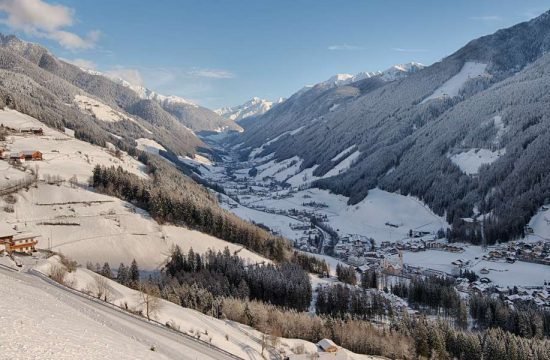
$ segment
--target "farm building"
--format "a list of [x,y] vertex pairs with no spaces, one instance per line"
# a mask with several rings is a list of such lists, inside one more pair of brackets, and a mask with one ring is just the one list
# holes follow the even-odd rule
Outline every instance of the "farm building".
[[22,151],[21,154],[24,158],[25,161],[30,161],[41,160],[43,159],[42,154],[40,151],[34,150],[24,150],[26,151]]
[[30,253],[36,250],[35,247],[38,242],[37,238],[40,236],[30,233],[20,233],[13,236],[12,241],[5,244],[6,252],[17,252]]
[[13,252],[17,252],[30,253],[34,251],[38,242],[37,238],[40,236],[30,233],[17,233],[13,228],[6,224],[0,224],[0,245],[3,245],[3,250],[9,253]]
[[15,163],[15,162],[32,161],[38,161],[43,160],[43,153],[37,150],[23,150],[25,151],[17,152],[13,152],[9,154],[9,161]]

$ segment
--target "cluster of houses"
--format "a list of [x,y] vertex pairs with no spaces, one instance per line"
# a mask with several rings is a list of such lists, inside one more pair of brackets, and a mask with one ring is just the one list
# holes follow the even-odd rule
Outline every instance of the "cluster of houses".
[[40,236],[32,233],[26,232],[19,232],[14,228],[4,223],[0,223],[0,253],[6,253],[10,254],[14,252],[19,253],[31,253],[35,251],[38,242],[37,238]]
[[505,261],[511,263],[513,263],[518,260],[522,261],[538,263],[546,265],[550,265],[550,241],[526,242],[521,241],[517,242],[511,242],[493,249],[483,256],[484,260],[495,261]]
[[334,254],[338,257],[344,260],[349,260],[350,258],[373,257],[378,257],[377,253],[373,254],[371,253],[374,249],[374,240],[365,236],[357,234],[348,234],[348,235],[341,237],[337,243],[334,248]]
[[[43,155],[40,151],[31,149],[15,152],[11,152],[7,149],[1,146],[0,147],[0,159],[8,160],[11,163],[19,163],[27,161],[34,161],[43,159]],[[6,131],[12,133],[28,134],[35,135],[43,135],[44,133],[43,128],[39,127],[29,127],[17,129],[7,126],[0,124],[0,131]]]
[[28,161],[39,161],[43,160],[43,155],[41,151],[35,150],[25,150],[17,152],[8,152],[5,148],[0,148],[0,159],[8,160],[11,163],[20,163]]

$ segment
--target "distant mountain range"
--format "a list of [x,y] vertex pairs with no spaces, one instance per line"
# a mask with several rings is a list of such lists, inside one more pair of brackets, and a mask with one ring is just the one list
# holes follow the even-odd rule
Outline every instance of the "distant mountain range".
[[[400,79],[425,67],[419,63],[411,62],[411,63],[396,65],[384,71],[370,72],[361,72],[355,75],[347,74],[337,74],[325,81],[312,85],[307,85],[298,91],[293,95],[305,93],[314,87],[326,88],[326,89],[345,85],[365,79],[373,77],[379,77],[386,81],[392,81]],[[241,105],[230,107],[224,107],[213,111],[226,119],[238,122],[246,118],[255,117],[262,115],[268,111],[274,106],[283,102],[286,99],[280,98],[275,102],[255,97]],[[251,121],[247,121],[240,124],[245,126]]]
[[[541,205],[550,200],[550,97],[550,12],[537,18],[474,40],[444,59],[428,67],[413,63],[394,67],[381,73],[341,74],[313,86],[304,88],[248,124],[244,133],[229,140],[241,151],[241,157],[252,156],[261,158],[271,153],[276,161],[299,157],[300,170],[313,176],[315,186],[348,196],[352,205],[359,202],[375,187],[394,192],[413,195],[423,200],[438,214],[445,215],[453,227],[452,239],[493,242],[515,238],[524,234],[524,226]],[[334,176],[322,178],[348,156],[354,156],[351,168]],[[347,149],[353,149],[352,153],[337,157]],[[478,225],[483,218],[483,233]],[[464,220],[478,218],[478,223]]]
[[[98,72],[81,69],[56,57],[45,48],[40,45],[23,41],[12,35],[0,35],[0,101],[39,119],[56,128],[66,127],[74,130],[77,137],[87,141],[102,145],[106,142],[115,142],[123,149],[129,149],[135,145],[135,140],[141,138],[149,138],[156,141],[173,154],[193,156],[197,149],[208,152],[208,146],[197,137],[195,132],[204,131],[240,130],[240,126],[231,121],[224,119],[212,111],[178,97],[162,95],[145,88],[134,86],[120,79],[109,78]],[[94,103],[97,109],[85,104]]]
[[217,114],[229,120],[233,121],[238,122],[243,119],[254,116],[258,116],[263,114],[269,110],[275,105],[285,100],[281,98],[275,102],[263,99],[257,97],[253,97],[252,99],[244,103],[244,104],[232,107],[225,107],[218,109],[214,110]]

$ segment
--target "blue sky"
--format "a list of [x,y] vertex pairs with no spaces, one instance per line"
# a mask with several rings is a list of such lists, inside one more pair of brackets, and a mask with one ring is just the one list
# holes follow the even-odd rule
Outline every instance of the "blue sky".
[[324,80],[334,74],[382,70],[394,64],[412,61],[430,64],[455,51],[470,40],[536,16],[550,8],[550,0],[467,0],[453,1],[431,0],[374,0],[368,1],[288,0],[284,1],[250,0],[162,0],[152,1],[118,0],[0,0],[0,30],[5,33],[14,33],[27,40],[41,43],[63,58],[106,72],[117,74],[135,83],[140,83],[161,93],[182,96],[210,108],[239,104],[254,96],[272,99],[288,96],[303,86]]

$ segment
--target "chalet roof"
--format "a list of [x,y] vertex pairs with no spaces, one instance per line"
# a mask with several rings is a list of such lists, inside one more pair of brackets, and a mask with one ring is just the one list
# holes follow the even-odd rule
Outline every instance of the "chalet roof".
[[11,225],[8,224],[3,222],[0,222],[0,237],[6,237],[13,236],[17,234],[16,232]]
[[35,153],[40,151],[37,150],[25,150],[21,151],[21,154],[27,156],[31,156]]
[[31,233],[27,232],[25,233],[17,233],[17,234],[13,236],[13,240],[23,240],[36,238],[41,236]]

